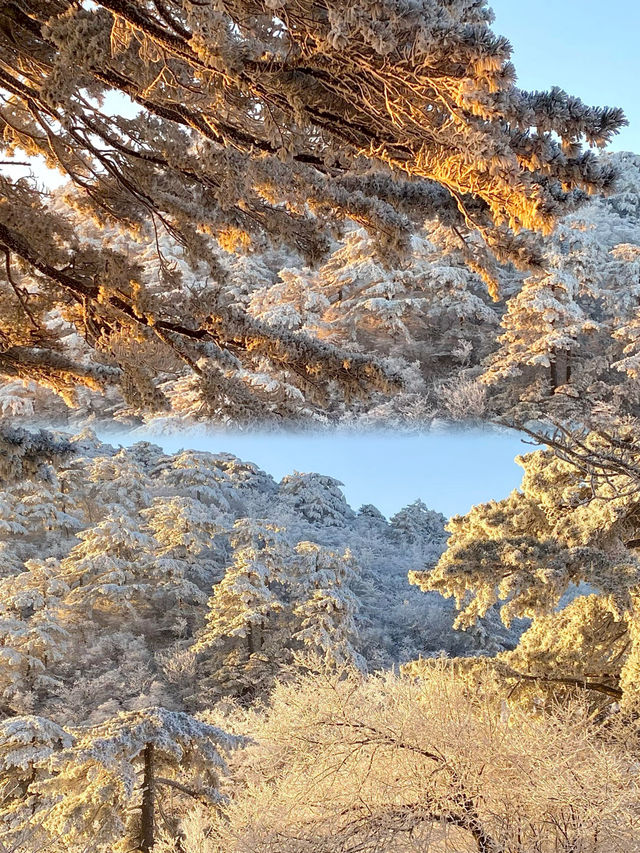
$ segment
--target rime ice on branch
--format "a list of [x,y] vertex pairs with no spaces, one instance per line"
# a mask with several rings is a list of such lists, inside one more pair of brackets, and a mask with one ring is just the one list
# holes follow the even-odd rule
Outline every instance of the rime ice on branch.
[[[324,256],[341,221],[355,221],[374,234],[388,256],[405,251],[412,232],[434,217],[458,240],[466,262],[496,288],[496,260],[536,268],[541,258],[523,229],[545,233],[587,193],[607,191],[614,171],[583,146],[604,147],[625,120],[620,110],[588,107],[559,89],[531,94],[517,88],[507,40],[491,32],[492,12],[483,0],[357,3],[232,0],[220,6],[182,1],[109,0],[88,4],[26,0],[3,5],[0,14],[0,121],[3,151],[21,160],[39,155],[71,182],[53,205],[27,180],[1,176],[0,233],[3,267],[0,300],[0,369],[4,375],[35,380],[70,398],[77,383],[97,389],[117,383],[134,406],[161,409],[167,403],[154,381],[159,365],[189,365],[204,412],[223,401],[236,412],[255,410],[256,400],[286,414],[300,407],[300,395],[322,402],[332,382],[347,399],[372,387],[392,389],[400,379],[374,359],[250,317],[233,292],[218,250],[279,245],[312,262]],[[133,234],[153,248],[157,272],[145,277],[144,253],[131,253],[124,235]],[[168,240],[183,247],[184,265],[169,263],[164,254]],[[205,287],[179,287],[186,266]],[[267,366],[279,373],[275,385],[261,380]],[[100,224],[91,237],[84,225],[91,216]]]

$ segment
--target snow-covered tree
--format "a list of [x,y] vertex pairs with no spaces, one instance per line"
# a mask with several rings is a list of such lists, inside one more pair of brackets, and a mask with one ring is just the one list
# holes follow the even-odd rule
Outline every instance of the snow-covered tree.
[[119,715],[99,725],[71,730],[72,744],[39,760],[49,771],[49,777],[32,782],[28,790],[35,800],[33,820],[39,820],[52,838],[63,837],[71,847],[90,844],[95,851],[122,851],[136,849],[148,853],[154,846],[159,820],[171,821],[162,808],[168,792],[201,801],[215,803],[220,799],[219,780],[226,767],[224,755],[237,745],[238,740],[220,729],[181,712],[171,711],[161,707],[154,707]]
[[209,601],[205,627],[197,638],[194,650],[201,655],[204,667],[216,690],[241,694],[258,691],[283,662],[281,658],[286,637],[280,627],[280,618],[285,606],[282,596],[289,557],[287,542],[277,527],[250,519],[236,521],[231,539],[233,550],[233,561],[220,582],[215,587]]
[[14,482],[33,476],[40,468],[44,464],[55,462],[73,456],[75,449],[67,436],[61,437],[42,429],[32,431],[3,424],[0,433],[0,482]]
[[178,561],[157,559],[161,548],[149,533],[142,531],[130,516],[114,515],[78,534],[80,541],[60,565],[70,589],[66,602],[67,618],[77,621],[87,618],[89,626],[98,623],[115,625],[125,616],[132,624],[150,619],[156,632],[168,631],[172,621],[176,616],[175,606],[185,600],[199,600],[199,590],[185,577],[184,568]]
[[614,366],[619,371],[624,372],[634,379],[638,378],[638,366],[640,354],[640,336],[639,331],[640,317],[640,238],[637,244],[620,244],[611,252],[617,264],[614,273],[615,289],[610,298],[618,312],[618,320],[612,336],[624,346],[622,357]]
[[[142,469],[135,461],[131,454],[121,451],[115,455],[99,456],[92,461],[87,475],[92,486],[82,488],[86,498],[87,510],[90,520],[99,521],[109,512],[118,512],[132,515],[149,506],[151,499],[145,483],[145,476]],[[79,476],[87,476],[83,470]]]
[[357,570],[350,552],[339,555],[327,549],[310,542],[301,542],[296,548],[297,558],[292,569],[295,593],[298,601],[293,608],[293,616],[297,624],[291,638],[301,643],[314,654],[319,655],[334,665],[349,663],[362,666],[364,662],[354,649],[352,643],[356,635],[356,623],[357,601],[348,584],[353,581]]
[[259,318],[268,317],[286,325],[306,330],[338,344],[352,343],[363,351],[419,362],[423,374],[439,375],[453,364],[467,364],[473,355],[476,362],[484,355],[489,337],[487,326],[497,325],[498,316],[492,307],[484,283],[465,266],[460,252],[444,254],[442,248],[433,244],[426,234],[414,235],[408,248],[394,264],[377,256],[375,240],[362,229],[353,229],[315,274],[305,268],[298,270],[291,268],[279,271],[280,281],[253,294],[248,308]]
[[445,518],[442,514],[429,509],[422,500],[418,499],[394,515],[390,520],[390,524],[397,537],[404,542],[411,543],[420,543],[425,547],[442,545],[446,535],[444,531]]
[[347,521],[353,518],[354,514],[346,501],[341,488],[343,484],[334,478],[316,473],[296,473],[285,476],[281,481],[279,491],[282,503],[285,508],[289,507],[312,524],[320,526],[344,526]]
[[73,646],[69,632],[61,615],[61,606],[69,590],[60,573],[59,563],[51,558],[44,562],[28,561],[23,572],[15,577],[3,579],[0,584],[0,709],[7,715],[28,713],[41,707],[44,699],[59,690],[61,683],[58,666],[72,654]]
[[474,507],[467,516],[450,519],[448,547],[433,570],[411,572],[410,579],[421,587],[454,598],[459,612],[456,625],[466,629],[498,605],[505,625],[520,617],[532,621],[515,650],[498,655],[497,666],[516,684],[559,691],[583,688],[612,700],[622,700],[626,707],[637,706],[638,616],[637,588],[640,581],[640,564],[637,551],[638,533],[638,491],[630,488],[625,474],[605,476],[601,483],[586,478],[578,466],[555,456],[551,450],[542,450],[517,459],[525,470],[521,491],[514,491],[508,498]]
[[374,540],[384,536],[388,529],[388,521],[378,508],[371,504],[366,504],[361,506],[354,521],[354,526],[361,534],[364,540],[368,537],[373,537]]
[[64,508],[66,503],[61,485],[52,466],[40,469],[37,480],[26,480],[9,488],[17,494],[20,507],[20,516],[31,538],[46,536],[52,540],[58,537],[67,537],[82,527],[82,513],[78,507],[69,506],[68,511]]
[[500,347],[492,358],[492,364],[483,379],[489,384],[519,376],[529,368],[532,375],[529,381],[534,381],[537,374],[543,376],[537,396],[541,397],[568,388],[571,378],[572,362],[579,347],[579,339],[586,333],[597,328],[597,324],[585,314],[576,300],[579,283],[574,277],[557,272],[528,278],[519,293],[508,304],[507,312],[503,320],[504,333],[499,339]]
[[230,503],[233,512],[239,515],[246,513],[260,517],[277,491],[277,485],[273,478],[255,464],[241,459],[229,453],[215,453],[210,458],[210,464],[224,474],[223,489]]
[[8,575],[16,574],[22,571],[23,562],[22,555],[16,552],[15,544],[17,539],[27,538],[28,534],[28,529],[26,525],[26,519],[23,514],[21,505],[16,494],[12,491],[0,491],[0,576],[4,577]]
[[178,492],[204,504],[212,512],[222,516],[230,511],[229,502],[225,492],[228,487],[228,478],[224,470],[215,464],[215,455],[194,451],[182,451],[174,456],[161,460],[155,473],[158,478],[158,493],[172,498]]
[[36,849],[38,845],[50,839],[43,839],[40,821],[35,818],[38,808],[38,800],[31,786],[48,775],[45,766],[54,753],[71,746],[73,739],[71,735],[53,721],[39,716],[26,715],[9,717],[0,722],[0,843],[9,845],[9,849]]
[[637,260],[640,243],[640,218],[634,205],[627,203],[631,189],[638,189],[638,162],[626,155],[613,155],[619,171],[620,184],[611,199],[593,199],[586,207],[564,218],[544,245],[543,271],[525,279],[521,287],[515,282],[515,293],[508,299],[497,349],[487,360],[481,380],[491,386],[490,411],[521,424],[534,420],[561,418],[565,424],[585,423],[598,408],[609,406],[633,417],[637,412],[638,384],[633,370],[635,346],[633,329],[640,295],[640,279]]
[[176,496],[172,498],[159,497],[154,500],[150,508],[143,510],[141,514],[160,546],[158,557],[165,560],[176,559],[182,562],[189,576],[200,585],[210,587],[214,581],[219,579],[220,560],[223,556],[220,545],[213,540],[226,529],[207,505],[193,498]]
[[383,250],[401,255],[426,219],[435,218],[458,239],[466,262],[494,282],[495,257],[527,267],[540,260],[528,232],[548,233],[556,219],[584,197],[610,188],[615,172],[587,148],[605,146],[626,120],[619,109],[590,107],[556,87],[547,92],[525,92],[516,86],[509,42],[491,31],[493,14],[484,0],[374,3],[362,0],[345,9],[325,0],[319,5],[253,4],[240,0],[221,9],[177,0],[157,4],[26,0],[6,6],[1,33],[3,150],[7,158],[41,158],[70,184],[43,199],[41,187],[20,169],[3,177],[0,238],[5,254],[0,297],[1,337],[0,370],[11,381],[32,380],[74,401],[79,383],[95,391],[117,385],[130,410],[163,410],[168,403],[158,378],[184,370],[196,378],[203,408],[211,412],[279,407],[261,374],[274,370],[277,396],[286,384],[311,400],[333,386],[348,398],[372,388],[393,389],[396,380],[374,357],[252,318],[222,254],[283,245],[307,264],[322,258],[342,221],[356,222],[375,235]]

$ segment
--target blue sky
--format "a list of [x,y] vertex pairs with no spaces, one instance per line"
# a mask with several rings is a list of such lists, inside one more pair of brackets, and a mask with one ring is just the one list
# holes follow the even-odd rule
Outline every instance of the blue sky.
[[144,430],[136,430],[135,435],[100,433],[100,438],[115,445],[128,445],[140,440],[148,440],[160,445],[168,452],[189,448],[214,452],[230,452],[243,459],[254,462],[277,479],[294,471],[327,473],[344,483],[347,500],[356,510],[364,503],[373,503],[388,517],[417,498],[447,516],[468,511],[474,504],[507,496],[521,481],[522,469],[514,463],[514,456],[534,450],[515,433],[486,431],[434,432],[421,435],[391,433],[237,434],[192,431],[166,435],[154,435]]
[[623,107],[630,123],[611,146],[612,150],[631,150],[640,153],[640,98],[637,93],[640,76],[640,51],[637,44],[640,31],[640,4],[631,0],[547,0],[489,0],[497,17],[493,29],[509,38],[514,48],[513,58],[519,77],[519,85],[526,89],[546,89],[556,84],[591,105]]

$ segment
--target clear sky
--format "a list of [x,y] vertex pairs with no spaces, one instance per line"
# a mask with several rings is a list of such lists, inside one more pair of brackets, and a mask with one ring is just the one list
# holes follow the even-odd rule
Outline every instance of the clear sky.
[[388,517],[418,498],[447,517],[468,511],[474,504],[507,496],[521,481],[522,469],[514,463],[514,456],[534,450],[514,433],[487,430],[411,435],[389,433],[369,434],[228,434],[191,431],[173,435],[156,435],[137,429],[135,435],[100,433],[100,438],[115,445],[128,445],[140,440],[150,440],[172,453],[182,448],[231,453],[245,460],[254,462],[278,480],[294,470],[327,474],[343,482],[346,498],[356,510],[364,503],[373,503]]
[[526,89],[544,89],[557,85],[591,105],[623,107],[630,123],[610,147],[615,150],[630,150],[640,153],[640,98],[638,94],[638,83],[640,79],[640,3],[634,0],[567,0],[489,0],[496,15],[494,30],[508,38],[514,47],[513,57],[519,77],[519,85]]

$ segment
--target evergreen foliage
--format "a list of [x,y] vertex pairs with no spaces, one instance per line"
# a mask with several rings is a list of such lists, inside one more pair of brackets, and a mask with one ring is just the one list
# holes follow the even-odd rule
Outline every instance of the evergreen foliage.
[[[396,334],[415,325],[406,312],[419,309],[418,325],[442,323],[437,314],[459,311],[462,320],[487,312],[464,288],[462,267],[477,271],[497,298],[504,264],[537,271],[545,260],[535,235],[550,233],[557,221],[592,194],[611,191],[616,169],[590,149],[604,148],[626,120],[619,109],[589,107],[557,87],[543,93],[518,89],[508,41],[491,30],[493,15],[485,0],[390,0],[382,3],[232,2],[222,7],[179,0],[104,0],[88,4],[62,0],[22,0],[3,4],[0,25],[1,146],[7,158],[1,179],[0,244],[5,260],[0,277],[0,370],[8,382],[2,410],[28,415],[34,404],[17,394],[17,380],[51,389],[73,405],[92,405],[90,391],[100,391],[110,412],[123,400],[132,411],[175,411],[223,420],[251,420],[257,410],[294,420],[335,400],[345,405],[374,389],[390,395],[407,379],[397,367],[347,341],[335,343],[299,328],[299,312],[336,311],[334,293],[308,294],[312,272],[283,274],[287,315],[270,316],[272,297],[251,296],[271,270],[317,264],[332,254],[334,239],[357,225],[374,238],[379,271],[401,265],[390,286],[370,282],[363,310]],[[401,270],[426,222],[457,249],[459,269],[443,270],[427,289]],[[18,164],[26,161],[58,170],[64,186],[47,194]],[[334,273],[338,254],[324,271],[349,289],[350,274]],[[464,362],[472,342],[461,342],[453,357]],[[164,389],[163,378],[183,373],[173,389]],[[459,291],[460,307],[453,305],[447,290]],[[347,297],[346,321],[351,322],[353,304]]]

